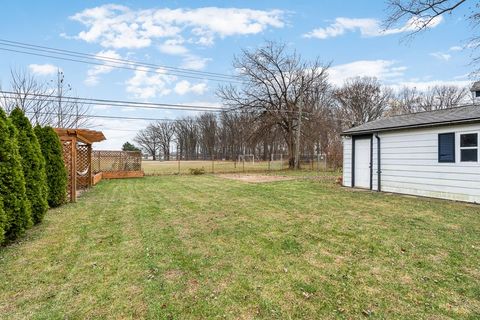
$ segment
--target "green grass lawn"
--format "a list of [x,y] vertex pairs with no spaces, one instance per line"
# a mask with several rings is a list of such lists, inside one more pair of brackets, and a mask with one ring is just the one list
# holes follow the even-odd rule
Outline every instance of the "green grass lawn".
[[32,229],[21,241],[0,250],[0,319],[50,319],[145,318],[156,319],[225,318],[232,319],[365,318],[444,319],[453,318],[476,319],[480,318],[480,206],[376,193],[347,191],[329,182],[311,178],[259,184],[251,184],[207,175],[188,176],[148,177],[141,179],[104,181],[81,197],[78,203],[49,211],[44,223]]

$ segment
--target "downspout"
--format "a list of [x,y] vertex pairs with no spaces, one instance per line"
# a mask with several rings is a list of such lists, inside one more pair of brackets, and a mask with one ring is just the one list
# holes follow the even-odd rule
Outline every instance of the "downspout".
[[379,133],[375,133],[375,137],[377,141],[377,191],[380,192],[381,190],[381,140],[378,134]]

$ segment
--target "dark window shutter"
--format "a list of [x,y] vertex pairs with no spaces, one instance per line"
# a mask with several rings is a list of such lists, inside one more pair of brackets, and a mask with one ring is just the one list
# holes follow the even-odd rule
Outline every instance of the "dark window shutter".
[[455,133],[443,133],[438,135],[438,160],[439,162],[443,162],[450,163],[455,162]]

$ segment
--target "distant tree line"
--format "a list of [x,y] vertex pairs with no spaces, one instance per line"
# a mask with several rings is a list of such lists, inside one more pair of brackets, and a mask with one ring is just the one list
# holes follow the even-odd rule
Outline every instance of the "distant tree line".
[[383,117],[408,113],[448,108],[471,102],[468,89],[455,86],[437,85],[424,90],[407,87],[395,90],[380,83],[378,79],[370,77],[348,78],[341,87],[334,87],[328,80],[329,65],[320,63],[318,58],[312,62],[306,62],[295,52],[288,52],[286,45],[268,42],[263,46],[251,51],[244,50],[239,57],[235,57],[233,65],[240,73],[240,85],[220,86],[217,93],[227,111],[220,113],[207,113],[180,118],[174,121],[152,123],[138,133],[134,141],[154,159],[172,160],[171,153],[175,153],[175,159],[191,160],[202,159],[217,159],[236,160],[240,155],[253,154],[257,159],[268,160],[274,155],[285,154],[290,167],[294,167],[296,153],[313,157],[321,154],[337,161],[334,165],[341,165],[341,133],[344,129]]
[[[272,156],[286,155],[288,151],[281,131],[274,128],[265,131],[258,122],[254,114],[243,112],[224,112],[219,114],[211,113],[204,113],[197,116],[186,117],[170,122],[158,122],[152,123],[138,133],[134,140],[137,145],[141,147],[143,151],[155,160],[208,160],[212,159],[227,160],[237,160],[240,155],[254,155],[257,160],[269,160]],[[318,153],[325,153],[332,154],[339,151],[339,132],[335,132],[335,127],[321,133],[319,129],[331,125],[333,121],[324,120],[325,126],[304,130],[312,136],[305,136],[302,140],[301,154],[314,156]]]

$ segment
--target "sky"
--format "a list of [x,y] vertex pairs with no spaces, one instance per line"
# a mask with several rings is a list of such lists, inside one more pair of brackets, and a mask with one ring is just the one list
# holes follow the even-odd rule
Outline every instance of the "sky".
[[[287,43],[289,50],[295,50],[306,60],[318,59],[330,65],[329,80],[338,87],[349,77],[364,76],[377,77],[383,84],[396,88],[407,86],[423,89],[436,84],[470,85],[472,51],[466,47],[472,33],[471,26],[466,19],[468,7],[460,7],[455,14],[433,21],[428,30],[412,38],[407,37],[411,28],[408,23],[384,30],[381,23],[387,16],[384,0],[360,1],[281,1],[59,1],[10,1],[3,3],[0,13],[1,39],[153,64],[233,75],[232,59],[242,48],[251,50],[270,40]],[[47,82],[55,78],[58,68],[64,72],[66,81],[79,97],[162,103],[169,103],[208,106],[222,106],[214,92],[221,83],[207,79],[191,79],[161,71],[128,70],[61,60],[0,50],[0,83],[3,90],[9,89],[10,69],[26,70],[42,81]],[[149,122],[144,120],[92,119],[92,128],[103,131],[108,140],[95,145],[96,149],[118,150],[125,141],[132,141],[136,130],[144,128]],[[100,115],[173,119],[190,113],[184,111],[152,110],[98,106],[91,106],[90,114]]]

